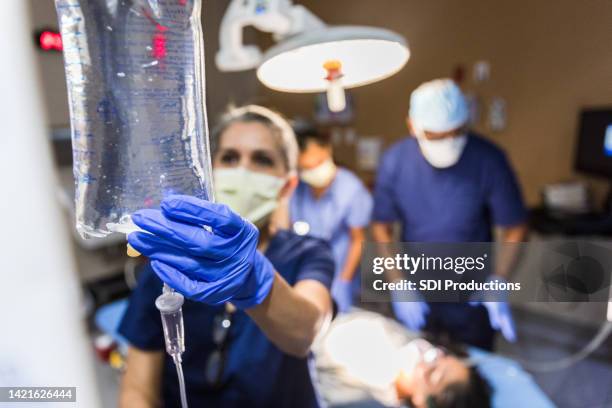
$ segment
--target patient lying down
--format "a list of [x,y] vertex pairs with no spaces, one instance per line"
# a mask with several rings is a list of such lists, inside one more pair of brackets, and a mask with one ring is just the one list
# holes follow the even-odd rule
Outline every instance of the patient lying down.
[[314,348],[318,385],[323,398],[330,407],[392,407],[409,406],[417,408],[490,408],[490,388],[475,368],[468,366],[461,353],[452,353],[440,347],[435,346],[382,315],[359,310],[338,316],[332,323],[328,331],[319,339]]

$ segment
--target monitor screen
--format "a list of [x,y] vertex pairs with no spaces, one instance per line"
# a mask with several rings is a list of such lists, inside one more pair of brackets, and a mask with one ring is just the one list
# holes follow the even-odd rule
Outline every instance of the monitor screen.
[[585,110],[581,112],[577,145],[575,166],[577,170],[588,173],[605,177],[612,178],[612,108],[610,109],[599,109]]

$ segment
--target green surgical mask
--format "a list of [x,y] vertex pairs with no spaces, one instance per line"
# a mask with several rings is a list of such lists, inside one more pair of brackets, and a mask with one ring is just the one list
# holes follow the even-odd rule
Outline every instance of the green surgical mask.
[[257,172],[251,171],[243,167],[227,168],[217,169],[213,170],[215,195],[216,201],[228,205],[231,209],[239,214],[246,219],[257,225],[263,223],[278,205],[278,195],[280,191],[285,184],[286,179]]

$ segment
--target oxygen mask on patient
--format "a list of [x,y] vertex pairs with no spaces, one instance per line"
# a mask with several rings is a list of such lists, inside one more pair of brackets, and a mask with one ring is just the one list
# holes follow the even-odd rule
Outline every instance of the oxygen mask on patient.
[[399,349],[398,354],[398,359],[400,366],[400,370],[406,373],[412,373],[421,362],[427,365],[433,365],[442,357],[446,354],[443,349],[434,346],[424,339],[416,339],[411,341]]

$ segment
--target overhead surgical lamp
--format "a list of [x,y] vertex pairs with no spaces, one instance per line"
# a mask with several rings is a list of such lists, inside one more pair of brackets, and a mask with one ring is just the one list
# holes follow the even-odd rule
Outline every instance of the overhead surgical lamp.
[[[330,111],[342,111],[346,104],[344,89],[357,87],[384,79],[398,72],[406,63],[410,55],[406,41],[401,35],[386,29],[363,26],[328,26],[303,6],[292,4],[291,0],[233,0],[222,21],[220,35],[220,49],[216,56],[216,64],[221,71],[237,71],[257,68],[257,76],[264,85],[275,90],[295,93],[326,92]],[[280,42],[264,53],[256,46],[242,44],[242,29],[249,24],[260,30],[273,33],[276,40]]]

